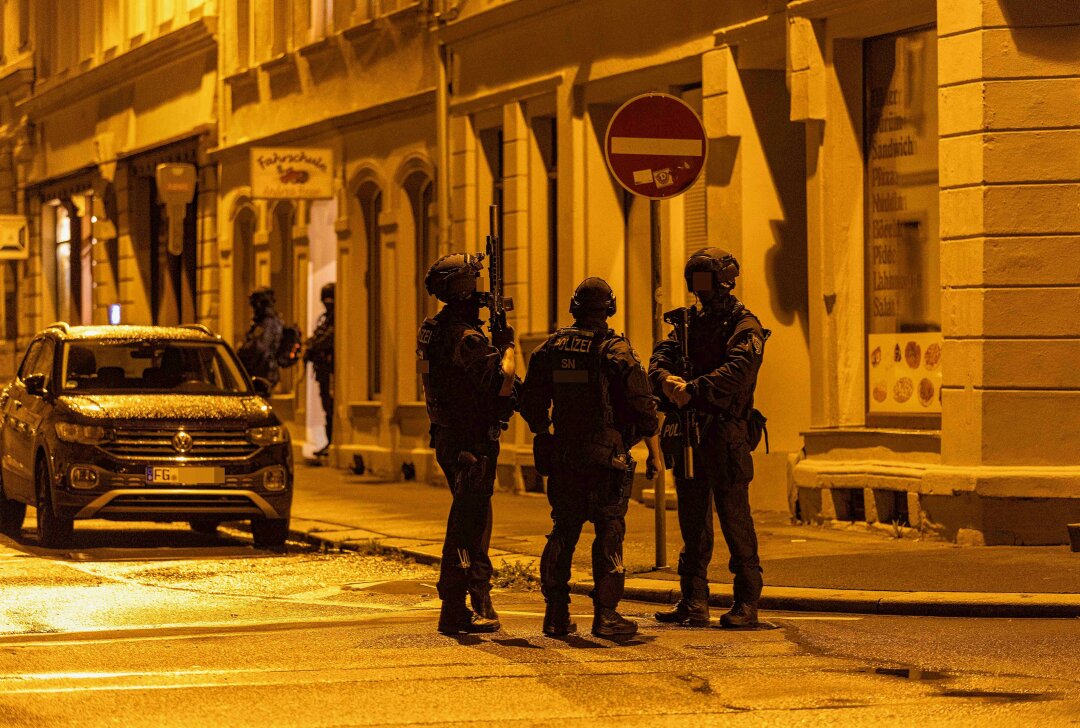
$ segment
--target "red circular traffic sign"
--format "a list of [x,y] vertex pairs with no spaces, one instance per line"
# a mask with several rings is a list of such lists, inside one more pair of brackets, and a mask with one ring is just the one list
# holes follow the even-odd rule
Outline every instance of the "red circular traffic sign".
[[631,193],[652,199],[667,199],[683,193],[695,182],[705,166],[707,147],[705,132],[701,119],[685,102],[675,96],[659,93],[647,93],[629,100],[618,109],[609,123],[605,137],[605,155],[610,171],[619,183]]

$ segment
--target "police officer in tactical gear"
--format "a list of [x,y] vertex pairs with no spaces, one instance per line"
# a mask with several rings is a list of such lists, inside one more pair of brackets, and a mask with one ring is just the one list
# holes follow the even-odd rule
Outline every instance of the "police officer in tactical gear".
[[325,417],[326,446],[313,453],[317,456],[325,455],[329,452],[333,431],[334,319],[335,284],[331,282],[324,285],[321,290],[321,299],[325,310],[318,320],[315,331],[306,343],[303,358],[305,362],[311,363]]
[[708,568],[713,548],[712,502],[715,506],[730,555],[729,568],[734,576],[734,607],[720,619],[724,628],[751,628],[757,625],[762,582],[757,542],[747,491],[754,471],[747,433],[757,376],[768,334],[758,320],[732,293],[740,267],[734,255],[712,246],[698,251],[690,257],[684,269],[687,288],[697,296],[700,305],[689,309],[689,355],[693,376],[688,379],[682,367],[681,348],[674,333],[655,347],[648,372],[654,390],[668,410],[689,408],[696,413],[700,441],[694,442],[693,479],[681,477],[682,448],[663,446],[669,466],[675,466],[679,525],[684,544],[678,563],[682,598],[673,610],[656,613],[658,621],[702,627],[709,624]]
[[269,381],[272,387],[276,386],[280,379],[280,373],[277,358],[277,351],[281,345],[284,329],[284,322],[275,309],[275,293],[271,287],[259,287],[250,294],[249,303],[252,309],[252,319],[243,341],[237,351],[238,356],[251,377],[262,377]]
[[534,451],[538,472],[549,477],[547,492],[552,508],[553,528],[541,558],[541,587],[547,604],[542,631],[549,636],[562,636],[577,629],[569,615],[569,583],[573,554],[585,520],[593,522],[596,534],[592,549],[594,618],[592,633],[609,638],[634,634],[638,626],[615,611],[624,591],[623,543],[625,520],[635,464],[630,457],[630,448],[645,437],[650,448],[646,474],[651,479],[660,466],[657,407],[645,371],[626,338],[608,328],[607,319],[616,312],[616,301],[610,286],[600,278],[589,277],[576,288],[570,307],[575,325],[557,331],[533,352],[522,393],[521,413],[535,434]]
[[[444,634],[496,631],[501,627],[490,599],[492,565],[487,554],[492,524],[491,500],[499,451],[499,437],[513,411],[515,383],[514,330],[508,326],[490,343],[482,330],[479,314],[483,300],[476,283],[482,268],[479,255],[453,254],[440,258],[430,268],[424,281],[427,292],[446,304],[435,316],[424,321],[418,333],[418,368],[423,381],[428,414],[431,421],[431,446],[452,490],[453,498],[447,524],[438,589],[443,604],[437,629]],[[472,610],[465,603],[466,592],[470,595]]]

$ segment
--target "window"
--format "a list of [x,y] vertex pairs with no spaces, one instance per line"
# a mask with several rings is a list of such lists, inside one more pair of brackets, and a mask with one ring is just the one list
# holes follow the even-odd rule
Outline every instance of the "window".
[[367,267],[365,275],[365,283],[367,291],[368,367],[368,400],[380,399],[381,394],[381,332],[382,318],[381,295],[381,235],[379,221],[382,205],[381,193],[373,183],[367,183],[361,187],[358,193],[366,238],[367,250]]
[[290,25],[289,0],[273,0],[272,34],[271,39],[271,57],[276,57],[283,54],[288,50],[287,42]]
[[170,391],[203,394],[245,394],[248,390],[235,359],[223,344],[180,341],[133,341],[85,340],[64,345],[61,390],[84,393],[128,391],[141,393]]
[[102,9],[102,49],[106,51],[116,47],[120,44],[122,36],[122,19],[120,5],[120,0],[103,0]]
[[[503,189],[504,185],[503,172],[503,133],[501,129],[488,129],[480,132],[480,143],[487,166],[487,171],[490,176],[490,204],[499,206],[498,228],[500,232],[500,241],[502,240],[503,220]],[[482,225],[487,225],[487,212],[485,208],[484,219],[480,221]]]
[[885,414],[940,414],[941,354],[942,349],[938,206],[937,40],[934,29],[920,29],[866,40],[864,46],[864,92],[866,183],[866,273],[869,412]]
[[251,23],[251,5],[250,0],[236,0],[236,51],[235,64],[237,69],[247,69],[251,63],[250,45]]
[[558,326],[559,305],[557,284],[558,280],[558,211],[557,142],[556,119],[550,115],[533,118],[531,125],[541,167],[536,173],[542,175],[545,192],[543,198],[544,208],[537,213],[543,217],[546,234],[544,241],[547,246],[547,325],[549,331],[554,331]]
[[148,20],[147,14],[148,8],[148,2],[128,2],[126,6],[128,10],[128,37],[133,38],[146,32]]
[[43,339],[37,339],[32,342],[24,356],[18,372],[18,378],[23,381],[29,376],[35,373],[34,367],[37,359],[41,352]]
[[30,0],[18,0],[18,49],[22,51],[28,48],[30,40],[29,28],[30,24]]
[[[404,186],[411,203],[415,244],[416,268],[416,326],[419,327],[423,320],[435,314],[437,309],[436,299],[428,294],[424,283],[427,270],[434,261],[436,255],[433,230],[434,185],[429,177],[421,172],[416,172],[406,179]],[[422,381],[417,376],[417,400],[424,399]]]
[[18,325],[19,313],[18,298],[19,294],[18,265],[17,261],[6,261],[0,269],[3,275],[3,304],[4,308],[2,321],[4,328],[3,334],[0,338],[6,341],[15,341],[18,337]]

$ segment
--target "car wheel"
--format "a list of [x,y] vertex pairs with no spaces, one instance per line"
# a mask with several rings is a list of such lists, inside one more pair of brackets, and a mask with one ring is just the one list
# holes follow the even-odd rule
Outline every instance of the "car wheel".
[[210,535],[216,534],[221,522],[213,519],[193,519],[188,522],[192,530],[199,534]]
[[39,462],[36,469],[37,493],[36,511],[37,515],[37,529],[39,544],[46,548],[63,548],[69,546],[73,538],[73,519],[60,517],[54,513],[51,501],[51,492],[47,467],[44,462]]
[[3,490],[2,482],[0,482],[0,533],[10,536],[17,536],[20,534],[25,517],[26,509],[26,504],[7,498]]
[[261,549],[280,549],[284,547],[288,535],[289,525],[289,519],[252,519],[251,528],[255,547]]

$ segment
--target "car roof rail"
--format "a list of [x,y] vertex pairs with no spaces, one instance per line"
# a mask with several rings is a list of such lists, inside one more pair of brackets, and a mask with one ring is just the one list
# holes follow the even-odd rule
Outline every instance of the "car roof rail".
[[207,325],[196,323],[189,323],[187,324],[181,324],[180,327],[182,328],[196,330],[206,334],[213,337],[215,335]]
[[62,321],[58,321],[52,323],[45,327],[46,330],[51,329],[58,329],[64,332],[65,334],[70,333],[70,325],[66,322]]

